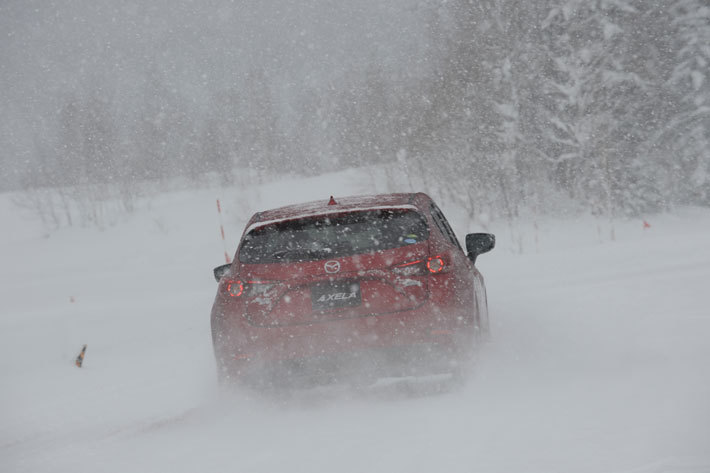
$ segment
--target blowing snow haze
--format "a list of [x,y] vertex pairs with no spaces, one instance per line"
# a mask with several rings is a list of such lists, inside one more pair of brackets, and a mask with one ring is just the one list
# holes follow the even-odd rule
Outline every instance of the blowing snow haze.
[[[272,472],[703,473],[710,472],[710,317],[705,296],[710,275],[710,9],[707,0],[306,0],[278,1],[0,0],[0,472]],[[250,215],[289,204],[396,192],[426,192],[451,222],[450,244],[475,231],[496,234],[496,249],[475,261],[487,281],[491,342],[481,343],[466,386],[445,377],[379,378],[370,386],[340,386],[267,393],[218,390],[210,317],[216,286],[210,270],[234,254]],[[415,258],[399,270],[411,294],[417,295],[411,271],[427,271]],[[245,278],[255,302],[273,283]],[[84,344],[87,348],[81,369],[73,363]],[[327,298],[347,292],[335,284]],[[431,259],[441,269],[445,253]]]
[[484,213],[513,218],[525,208],[552,211],[560,201],[569,201],[597,215],[637,215],[682,204],[710,204],[708,169],[710,142],[710,10],[705,0],[620,0],[605,2],[562,0],[470,2],[466,0],[438,1],[192,1],[118,2],[103,0],[70,2],[9,1],[0,6],[0,77],[2,189],[44,189],[70,186],[76,195],[97,194],[86,189],[101,183],[103,194],[127,195],[138,182],[182,176],[197,182],[208,172],[230,184],[248,169],[263,178],[278,172],[312,175],[362,165],[395,165],[417,191],[443,186],[452,190],[450,198],[467,207],[472,217]]
[[[4,161],[12,175],[3,175],[5,187],[24,183],[40,152],[52,158],[67,151],[67,128],[75,125],[84,136],[95,113],[110,123],[100,123],[101,132],[110,134],[111,143],[101,142],[100,160],[135,162],[129,167],[139,177],[187,172],[185,158],[203,171],[206,141],[219,141],[220,128],[230,128],[226,141],[241,140],[239,126],[249,121],[252,135],[294,133],[304,120],[325,128],[316,113],[326,97],[349,87],[370,67],[376,67],[378,75],[394,79],[400,72],[412,77],[423,72],[428,55],[417,4],[410,2],[249,1],[107,2],[6,2],[0,8],[3,121]],[[298,155],[278,149],[279,157],[262,164],[262,149],[250,155],[230,149],[227,157],[258,167]],[[162,164],[146,162],[152,159],[170,161]],[[69,143],[69,148],[81,148],[75,143]],[[117,168],[106,171],[117,175]]]
[[337,3],[317,0],[302,2],[258,1],[192,1],[116,2],[107,0],[94,2],[9,2],[2,6],[3,56],[3,74],[10,91],[3,97],[9,103],[30,105],[45,113],[57,110],[57,94],[80,93],[97,87],[108,102],[128,100],[126,107],[138,105],[147,78],[154,74],[185,101],[204,108],[214,91],[240,85],[247,73],[259,70],[271,78],[276,94],[293,99],[303,87],[326,85],[329,81],[338,80],[350,69],[356,70],[371,62],[390,68],[421,52],[416,38],[421,36],[415,18],[416,7],[404,8],[406,2],[387,2],[387,6],[375,1]]

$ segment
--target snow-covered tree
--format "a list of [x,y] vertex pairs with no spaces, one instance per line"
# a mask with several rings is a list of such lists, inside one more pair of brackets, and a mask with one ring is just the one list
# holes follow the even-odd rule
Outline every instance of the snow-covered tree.
[[670,133],[677,137],[672,150],[677,158],[672,170],[673,176],[673,186],[682,202],[695,202],[710,203],[710,4],[702,0],[676,0],[672,6],[673,24],[677,30],[676,41],[679,59],[675,65],[670,82],[672,87],[676,88],[682,102],[679,112],[674,116],[665,133],[659,136],[659,140],[667,139],[666,134]]

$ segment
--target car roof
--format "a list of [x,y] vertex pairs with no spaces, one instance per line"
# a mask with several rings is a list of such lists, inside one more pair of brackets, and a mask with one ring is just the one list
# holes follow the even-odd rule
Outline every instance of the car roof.
[[309,202],[285,206],[260,212],[255,215],[247,231],[253,228],[276,222],[326,214],[341,213],[350,211],[389,208],[406,208],[419,209],[414,199],[419,195],[425,195],[420,193],[393,193],[388,194],[335,197],[335,204],[329,205],[330,198]]

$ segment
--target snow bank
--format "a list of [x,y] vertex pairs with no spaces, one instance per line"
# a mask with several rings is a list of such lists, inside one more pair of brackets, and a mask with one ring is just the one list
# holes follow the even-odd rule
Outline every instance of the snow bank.
[[[463,389],[441,391],[438,379],[383,382],[360,394],[338,389],[297,392],[289,396],[225,395],[216,391],[208,315],[215,289],[210,269],[223,261],[214,199],[221,196],[231,253],[250,213],[294,202],[386,190],[370,174],[352,171],[310,179],[285,181],[256,188],[178,192],[158,196],[123,222],[105,231],[71,228],[44,235],[33,218],[9,204],[9,196],[0,197],[5,230],[0,236],[0,407],[0,471],[140,472],[171,471],[329,472],[338,471],[552,472],[710,472],[710,312],[704,297],[710,277],[710,211],[691,208],[649,219],[652,226],[645,230],[640,221],[616,222],[616,241],[600,240],[594,219],[555,220],[519,223],[512,238],[508,226],[491,224],[500,246],[478,260],[488,285],[493,337],[474,368],[472,381]],[[88,346],[84,368],[77,369],[72,361],[85,342]],[[457,216],[452,224],[461,238],[466,222]],[[464,215],[441,204],[451,216]]]

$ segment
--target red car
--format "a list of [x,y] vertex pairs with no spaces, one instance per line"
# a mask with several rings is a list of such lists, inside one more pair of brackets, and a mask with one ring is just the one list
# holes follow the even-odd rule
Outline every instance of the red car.
[[427,194],[413,193],[338,198],[284,207],[256,213],[247,224],[233,262],[213,269],[219,285],[211,314],[212,337],[220,381],[264,385],[298,379],[319,383],[363,376],[370,380],[386,376],[403,376],[453,372],[473,353],[480,336],[488,334],[489,326],[484,280],[474,264],[477,256],[494,248],[495,236],[483,232],[466,235],[466,254],[441,211]]

